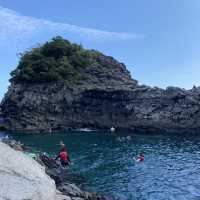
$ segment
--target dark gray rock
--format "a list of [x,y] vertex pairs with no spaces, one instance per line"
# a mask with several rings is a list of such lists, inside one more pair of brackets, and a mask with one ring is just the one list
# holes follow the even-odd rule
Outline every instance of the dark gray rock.
[[124,64],[118,62],[111,57],[100,54],[99,58],[101,66],[95,65],[85,69],[81,73],[86,78],[79,81],[81,82],[71,83],[68,81],[63,82],[45,83],[40,84],[34,83],[12,83],[1,104],[2,111],[3,115],[6,119],[6,129],[13,131],[19,130],[24,131],[39,132],[56,131],[81,128],[102,129],[109,129],[113,126],[119,129],[126,129],[144,131],[189,132],[200,132],[200,87],[194,87],[190,90],[181,89],[176,87],[168,87],[166,90],[155,87],[154,88],[143,85],[139,86],[136,81],[132,79]]

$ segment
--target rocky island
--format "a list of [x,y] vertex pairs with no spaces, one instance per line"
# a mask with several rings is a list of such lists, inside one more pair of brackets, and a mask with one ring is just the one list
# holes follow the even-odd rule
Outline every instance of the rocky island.
[[125,65],[111,57],[94,50],[86,50],[81,45],[73,44],[61,37],[57,37],[41,46],[28,51],[21,55],[21,59],[16,69],[11,73],[10,86],[6,94],[1,103],[2,114],[5,120],[4,128],[11,131],[40,132],[49,130],[56,131],[80,128],[103,129],[108,129],[113,126],[117,129],[125,129],[139,131],[191,132],[200,132],[200,87],[195,87],[190,90],[187,90],[174,87],[169,87],[165,89],[140,85],[131,76]]

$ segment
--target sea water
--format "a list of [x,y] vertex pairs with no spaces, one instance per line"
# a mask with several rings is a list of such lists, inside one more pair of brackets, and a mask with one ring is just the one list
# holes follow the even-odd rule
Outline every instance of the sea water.
[[[114,133],[106,132],[80,132],[71,132],[51,134],[25,134],[17,133],[11,135],[14,139],[18,140],[31,147],[36,151],[44,151],[48,153],[52,156],[56,156],[59,150],[59,143],[61,140],[65,142],[72,161],[69,171],[82,179],[77,179],[77,184],[81,184],[85,188],[90,191],[94,191],[113,196],[119,197],[123,200],[129,199],[138,200],[200,200],[200,135],[189,134],[155,134],[127,132]],[[143,153],[146,161],[139,163],[134,162],[134,157],[140,153]]]

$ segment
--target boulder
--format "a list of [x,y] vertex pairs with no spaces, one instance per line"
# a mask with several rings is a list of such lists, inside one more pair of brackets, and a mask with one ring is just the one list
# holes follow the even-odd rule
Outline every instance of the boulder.
[[3,200],[56,200],[56,189],[54,181],[50,177],[46,175],[44,168],[34,160],[30,158],[21,152],[14,150],[4,143],[0,142],[0,199]]

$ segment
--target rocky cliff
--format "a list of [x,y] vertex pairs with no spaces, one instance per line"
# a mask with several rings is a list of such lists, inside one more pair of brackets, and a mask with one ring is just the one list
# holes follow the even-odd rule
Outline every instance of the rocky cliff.
[[191,90],[187,90],[169,86],[166,90],[158,88],[154,88],[138,85],[136,81],[132,79],[124,64],[121,63],[111,57],[99,53],[95,55],[95,61],[88,63],[85,68],[77,68],[80,78],[74,81],[73,77],[49,81],[34,81],[30,80],[16,81],[12,81],[8,91],[3,100],[1,106],[4,115],[7,120],[6,128],[10,130],[36,131],[59,130],[65,130],[71,128],[80,128],[107,129],[113,126],[119,129],[126,129],[144,131],[158,131],[177,132],[181,131],[186,132],[200,132],[200,88],[195,87]]

